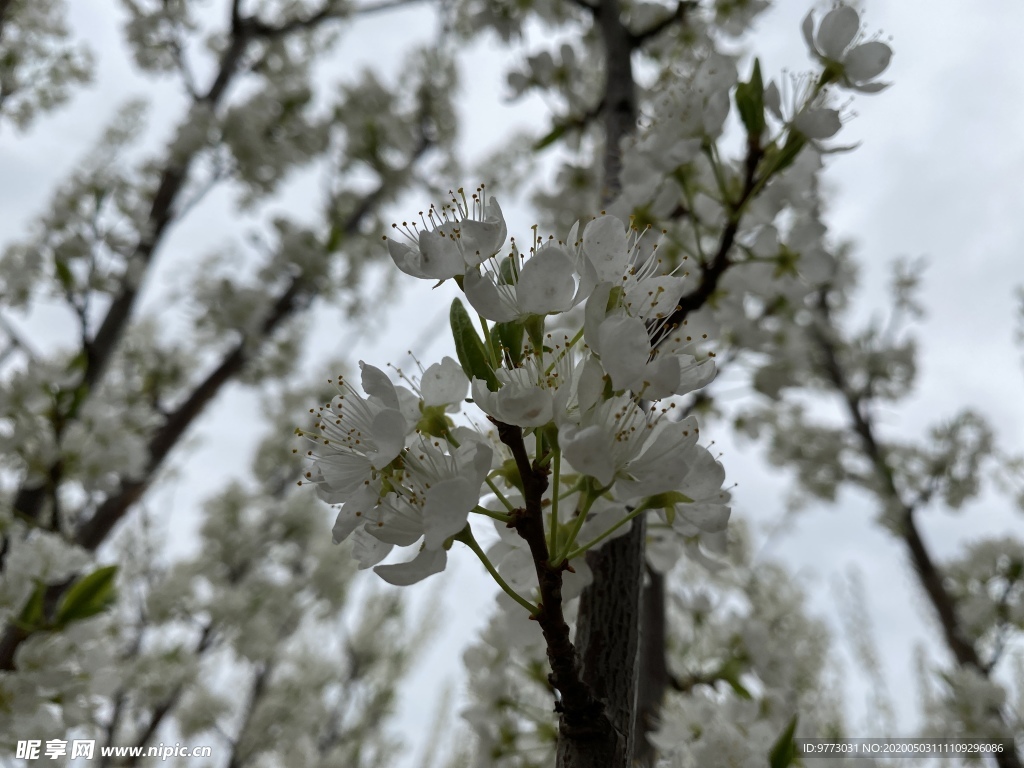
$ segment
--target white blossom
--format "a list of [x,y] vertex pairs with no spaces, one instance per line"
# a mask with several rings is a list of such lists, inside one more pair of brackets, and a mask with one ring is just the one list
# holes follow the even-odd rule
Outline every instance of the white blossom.
[[833,68],[837,77],[842,85],[853,90],[871,93],[877,92],[886,87],[887,83],[871,82],[887,68],[891,59],[892,52],[888,45],[876,40],[865,42],[857,42],[860,23],[859,15],[855,9],[847,5],[840,5],[827,13],[814,33],[814,11],[808,13],[802,24],[803,35],[811,54],[817,58],[828,68]]
[[474,193],[468,202],[461,189],[457,198],[454,194],[450,203],[438,209],[433,206],[421,218],[422,228],[416,222],[396,224],[392,227],[403,235],[405,241],[387,238],[389,253],[400,270],[415,277],[443,280],[465,274],[468,268],[478,265],[498,252],[504,244],[507,234],[506,224],[499,205],[492,196],[486,203],[483,196]]
[[340,393],[329,403],[319,409],[316,432],[301,432],[314,441],[315,448],[308,450],[306,455],[314,459],[313,468],[305,474],[308,480],[316,484],[319,496],[330,503],[346,502],[360,489],[372,482],[379,488],[379,473],[393,461],[403,449],[409,426],[401,407],[397,390],[385,373],[376,367],[360,362],[363,389],[369,397],[363,397],[340,375],[336,381]]
[[[536,249],[530,258],[523,263],[517,247],[513,241],[512,252],[503,262],[493,261],[493,268],[481,272],[478,268],[468,271],[465,276],[465,290],[467,299],[481,316],[497,322],[520,321],[532,316],[543,316],[568,310],[585,298],[577,293],[574,262],[565,248],[559,243],[549,242]],[[501,264],[510,265],[511,279],[507,279]]]

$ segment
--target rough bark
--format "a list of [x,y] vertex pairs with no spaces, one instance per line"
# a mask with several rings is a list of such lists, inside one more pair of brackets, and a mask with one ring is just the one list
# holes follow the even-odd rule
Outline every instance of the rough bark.
[[[646,527],[644,517],[634,520],[630,533],[605,544],[599,551],[587,553],[587,560],[593,572],[593,583],[581,594],[575,640],[581,657],[583,681],[604,705],[611,726],[601,739],[580,740],[565,737],[564,731],[560,734],[556,764],[560,768],[628,768],[632,765],[636,708],[640,614],[640,598]],[[620,187],[621,141],[634,130],[637,111],[635,84],[631,59],[635,42],[622,22],[618,0],[602,0],[592,12],[604,46],[606,77],[602,116],[605,132],[603,199],[607,202],[616,196]]]
[[640,766],[653,766],[657,752],[648,736],[657,729],[660,712],[665,693],[671,682],[667,663],[666,630],[665,576],[648,566],[647,571],[648,578],[642,592],[638,692],[637,701],[635,759]]
[[639,658],[640,596],[643,572],[646,519],[641,516],[634,520],[629,534],[612,540],[599,549],[586,553],[587,562],[595,574],[594,582],[581,594],[576,631],[577,647],[582,663],[582,680],[604,705],[610,721],[610,730],[600,742],[578,742],[566,739],[559,739],[558,760],[559,768],[608,768],[633,766]]

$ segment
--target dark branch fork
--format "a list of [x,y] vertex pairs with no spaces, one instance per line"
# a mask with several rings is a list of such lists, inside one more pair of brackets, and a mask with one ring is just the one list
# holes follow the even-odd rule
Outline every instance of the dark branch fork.
[[[881,486],[881,492],[898,505],[900,513],[898,534],[906,547],[919,581],[927,596],[939,621],[945,643],[960,668],[972,668],[987,679],[991,670],[982,661],[973,642],[967,638],[957,613],[956,600],[945,587],[942,574],[919,531],[915,517],[915,504],[906,502],[896,484],[895,477],[884,448],[878,441],[863,398],[850,384],[848,375],[841,362],[838,344],[831,335],[832,321],[827,290],[819,294],[818,309],[824,322],[823,327],[815,326],[812,330],[812,336],[822,354],[821,364],[827,379],[843,399],[850,421],[850,426],[859,439],[863,453],[869,461]],[[998,768],[1021,768],[1021,763],[1013,749],[995,755]]]
[[[149,460],[143,476],[139,480],[123,481],[119,491],[102,502],[90,517],[81,521],[73,536],[75,543],[89,550],[96,550],[106,539],[115,526],[150,487],[164,461],[185,432],[225,385],[243,370],[255,353],[252,347],[239,342],[166,418],[148,442]],[[89,388],[100,380],[126,328],[137,297],[139,284],[126,280],[92,340],[85,345],[86,367],[83,385],[87,398]],[[150,209],[149,226],[136,248],[133,257],[148,266],[175,216],[174,206],[184,185],[192,156],[177,163],[170,161],[163,171]],[[213,106],[219,103],[237,70],[247,45],[256,37],[270,35],[273,29],[292,31],[311,27],[312,21],[295,21],[274,29],[251,18],[237,17],[238,2],[233,7],[231,41],[224,53],[214,82],[201,100]],[[307,304],[317,290],[300,274],[293,277],[270,309],[261,329],[263,338],[267,338],[288,319]],[[58,463],[49,472],[47,482],[38,487],[22,487],[15,496],[14,509],[25,519],[38,519],[45,503],[61,480],[61,468]],[[338,227],[344,235],[356,234],[367,217],[387,194],[391,183],[385,178]],[[0,670],[13,670],[16,650],[29,633],[13,624],[7,626],[0,637]],[[432,145],[432,140],[423,133],[408,161],[410,165],[420,159]],[[48,586],[45,603],[53,608],[70,582]],[[60,420],[67,424],[75,414],[69,412]],[[317,15],[322,22],[332,18],[332,14]]]

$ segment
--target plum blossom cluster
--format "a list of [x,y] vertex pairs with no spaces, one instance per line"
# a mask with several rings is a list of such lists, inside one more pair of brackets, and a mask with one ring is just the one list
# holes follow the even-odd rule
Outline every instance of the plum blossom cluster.
[[[550,564],[566,563],[574,576],[587,574],[581,554],[628,529],[631,520],[647,512],[658,513],[684,543],[692,544],[704,532],[722,532],[730,515],[722,465],[699,442],[695,418],[678,418],[672,398],[702,388],[715,377],[715,363],[706,338],[669,321],[684,291],[684,276],[663,271],[656,248],[641,248],[642,235],[608,214],[573,227],[565,240],[536,237],[525,251],[512,239],[506,248],[507,227],[499,204],[480,189],[476,194],[453,193],[450,204],[421,213],[419,222],[395,225],[396,236],[386,240],[394,262],[404,273],[432,280],[455,280],[465,296],[452,304],[451,325],[458,361],[449,356],[396,385],[382,369],[361,362],[361,389],[339,375],[336,397],[313,410],[313,429],[296,431],[309,442],[305,452],[310,464],[302,482],[314,484],[321,499],[339,506],[334,540],[352,539],[358,563],[395,585],[408,585],[444,569],[453,540],[469,545],[507,593],[529,608],[534,559],[525,540],[513,530],[526,502],[521,458],[501,435],[514,429],[533,469],[547,478],[542,500],[544,539]],[[500,535],[489,556],[478,546],[469,523],[473,515],[492,519]],[[415,556],[402,562],[382,564],[395,547],[413,549]]]

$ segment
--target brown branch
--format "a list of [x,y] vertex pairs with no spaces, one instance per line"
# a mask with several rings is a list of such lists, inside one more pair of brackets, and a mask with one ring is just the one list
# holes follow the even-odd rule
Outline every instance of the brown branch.
[[[84,343],[85,368],[82,382],[76,388],[81,395],[68,413],[62,414],[55,428],[55,437],[59,439],[64,427],[106,371],[118,343],[124,332],[138,296],[142,281],[125,276],[119,293],[114,298],[93,338]],[[183,188],[195,154],[179,158],[171,157],[162,171],[139,242],[127,262],[127,271],[134,271],[141,263],[143,273],[147,270],[175,215],[174,206]],[[221,57],[217,74],[208,91],[199,101],[215,109],[236,72],[245,50],[251,40],[251,32],[243,25],[237,29],[233,28],[230,43]],[[60,472],[54,478],[52,471],[49,482],[38,488],[23,485],[15,496],[14,508],[32,520],[38,517],[50,492],[60,481]],[[0,656],[0,668],[4,657]]]
[[547,654],[552,671],[549,680],[561,697],[555,708],[560,712],[560,735],[566,739],[581,742],[605,742],[612,731],[603,706],[582,679],[576,650],[570,638],[570,630],[564,616],[562,598],[562,573],[570,567],[566,561],[557,566],[552,566],[544,532],[542,503],[543,495],[548,486],[547,470],[531,463],[525,445],[521,428],[495,421],[499,438],[512,451],[523,485],[525,507],[514,512],[514,522],[510,524],[529,546],[537,575],[541,598],[536,620],[540,626],[547,645]]
[[275,668],[275,660],[271,658],[260,665],[253,679],[250,689],[242,722],[238,734],[233,743],[227,768],[240,768],[245,765],[249,755],[242,755],[241,748],[243,738],[251,727],[252,718],[260,701],[263,697],[270,678]]
[[[225,384],[242,371],[251,354],[244,343],[239,343],[191,393],[187,399],[168,417],[164,424],[150,439],[148,446],[150,459],[144,476],[138,480],[123,482],[120,492],[104,501],[90,518],[81,523],[75,535],[76,543],[90,550],[98,548],[116,525],[148,489],[163,461],[183,434]],[[268,336],[298,308],[300,295],[310,291],[300,275],[293,278],[289,286],[278,299],[263,325],[263,337]],[[385,180],[371,193],[365,196],[358,207],[339,227],[346,236],[357,233],[365,218],[386,195],[391,183]],[[14,670],[14,656],[18,646],[29,635],[11,623],[0,636],[0,670]],[[411,166],[433,145],[424,135],[409,161]],[[40,494],[43,489],[33,489],[30,493]]]
[[[147,270],[175,215],[174,206],[186,182],[189,169],[195,158],[195,152],[183,158],[171,158],[162,172],[142,237],[128,261],[130,269],[141,263]],[[95,336],[85,347],[86,367],[83,385],[90,389],[101,378],[109,363],[134,307],[142,282],[125,278],[120,292],[111,304]],[[216,108],[236,74],[243,56],[253,37],[251,26],[240,24],[237,29],[233,26],[231,39],[219,62],[217,74],[207,93],[200,98],[200,102],[212,109]]]
[[730,256],[741,221],[743,210],[760,183],[756,173],[759,164],[763,156],[763,150],[756,141],[748,142],[743,188],[739,197],[730,207],[730,214],[719,241],[719,247],[710,261],[700,265],[699,283],[695,290],[682,296],[673,312],[660,328],[656,330],[652,340],[652,346],[656,347],[671,335],[672,330],[680,326],[690,313],[702,307],[716,291],[720,280],[733,262]]
[[[75,540],[78,545],[90,550],[97,549],[128,510],[150,486],[160,466],[188,428],[227,382],[239,374],[248,362],[249,356],[245,342],[240,342],[192,392],[185,402],[169,415],[163,426],[153,436],[148,443],[149,463],[142,479],[124,483],[120,493],[107,499],[90,518],[81,524],[76,532]],[[275,303],[272,311],[263,323],[262,334],[266,338],[289,317],[293,314],[302,286],[301,278],[296,277]]]
[[[329,3],[309,17],[292,21],[275,27],[264,23],[253,17],[240,16],[240,3],[236,0],[232,5],[230,25],[230,40],[219,61],[217,72],[208,90],[192,104],[214,110],[220,103],[239,70],[245,54],[251,43],[257,39],[276,39],[298,31],[312,28],[341,14],[331,10]],[[197,154],[193,153],[180,157],[170,156],[162,171],[139,242],[127,260],[128,270],[134,272],[140,264],[145,275],[170,226],[181,212],[175,209]],[[95,335],[82,346],[86,362],[83,379],[76,389],[84,395],[76,400],[76,408],[81,406],[88,394],[102,378],[125,331],[144,281],[126,276],[119,292],[112,301]],[[14,507],[29,518],[37,518],[50,491],[47,487],[33,488],[22,486],[15,497]],[[64,423],[74,416],[74,410],[62,415]],[[59,424],[55,431],[58,439],[63,429]]]
[[[938,616],[946,643],[959,666],[972,666],[980,671],[982,666],[974,646],[964,635],[956,614],[955,600],[945,588],[941,575],[919,533],[914,516],[915,508],[905,502],[896,486],[893,471],[883,450],[876,439],[873,427],[865,412],[862,396],[854,391],[840,362],[837,346],[825,330],[815,327],[812,332],[823,357],[823,366],[827,377],[843,399],[852,428],[859,438],[863,452],[873,467],[877,479],[882,485],[882,493],[900,506],[900,535],[907,547],[919,578]],[[827,295],[823,291],[819,300],[819,309],[831,327],[831,317],[827,302]]]
[[[940,571],[920,534],[915,518],[915,507],[903,499],[896,485],[894,472],[883,448],[875,437],[873,425],[866,412],[863,396],[853,389],[839,359],[838,345],[824,328],[814,326],[812,334],[822,354],[823,367],[828,379],[843,398],[853,429],[860,439],[862,451],[873,467],[877,479],[881,484],[881,494],[899,506],[900,514],[898,534],[906,546],[918,578],[938,618],[944,639],[959,668],[972,668],[984,677],[989,678],[989,671],[982,662],[975,646],[967,637],[957,615],[956,599],[946,588]],[[1022,768],[1014,749],[995,755],[998,768]],[[827,292],[823,290],[819,296],[818,308],[829,329],[833,328]]]
[[[151,712],[146,725],[134,740],[133,747],[142,748],[149,744],[168,715],[178,703],[185,688],[184,683],[178,682],[172,690]],[[200,656],[211,646],[214,635],[214,623],[209,623],[204,628],[197,643],[192,655]],[[129,766],[134,766],[139,764],[140,755],[134,754],[127,757],[122,765]],[[107,768],[111,764],[108,756],[104,756],[99,768]],[[108,737],[108,746],[112,746],[111,739],[114,733],[110,733]]]
[[577,745],[559,743],[559,758],[566,758],[562,766],[591,766],[603,768],[627,768],[632,767],[636,737],[641,611],[641,596],[646,538],[646,516],[642,515],[633,520],[628,533],[586,553],[586,560],[594,575],[592,583],[581,593],[576,630],[577,644],[582,662],[583,680],[608,709],[615,737],[612,749],[594,755],[592,750],[580,752]]
[[691,0],[680,0],[673,12],[647,29],[630,35],[631,44],[634,49],[640,48],[646,41],[654,38],[673,25],[684,22],[687,11],[698,7],[698,3]]

